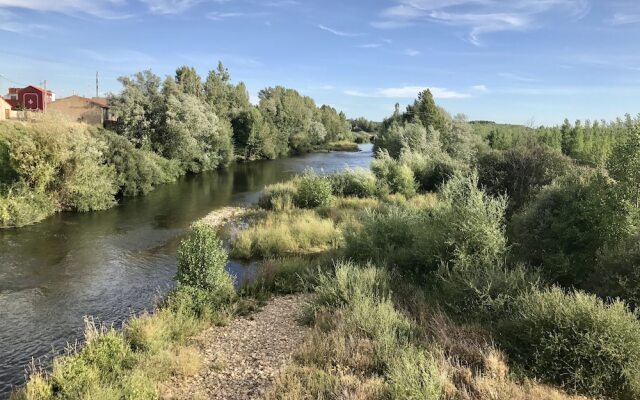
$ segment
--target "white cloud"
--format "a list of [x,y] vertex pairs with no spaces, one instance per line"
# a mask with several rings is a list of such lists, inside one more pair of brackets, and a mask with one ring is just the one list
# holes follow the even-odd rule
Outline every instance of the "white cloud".
[[454,91],[445,88],[418,86],[404,86],[402,87],[383,88],[367,93],[361,91],[351,90],[344,91],[343,93],[350,96],[376,98],[392,98],[396,99],[407,98],[416,98],[420,92],[429,89],[435,99],[462,99],[471,97],[471,94]]
[[478,92],[487,93],[489,90],[487,86],[482,84],[478,85],[471,86],[473,90]]
[[221,12],[213,11],[215,12],[210,12],[206,14],[206,18],[215,21],[220,21],[225,19],[241,17],[246,16],[246,14],[245,13],[237,12]]
[[0,0],[0,8],[18,8],[39,11],[49,11],[73,14],[87,14],[106,19],[118,19],[127,18],[132,16],[121,8],[126,4],[126,0],[59,0],[55,1],[47,0]]
[[585,16],[590,10],[589,0],[513,0],[507,1],[485,0],[395,0],[396,5],[387,8],[380,13],[381,20],[372,22],[372,26],[382,29],[392,29],[423,21],[466,28],[468,32],[468,40],[475,45],[481,45],[480,38],[483,34],[494,32],[531,29],[542,18],[541,14],[545,14],[545,19],[549,13],[556,13],[563,17],[568,16],[575,19],[579,19]]
[[614,25],[624,25],[635,24],[640,23],[640,14],[615,13],[608,21],[610,23]]
[[381,47],[381,44],[377,43],[367,43],[369,44],[365,44],[357,46],[358,47],[366,49],[378,48]]
[[22,21],[18,21],[17,16],[13,13],[0,8],[0,31],[23,34],[30,36],[38,37],[45,31],[53,30],[53,27],[47,25],[30,23],[26,23]]
[[357,97],[375,97],[359,91],[353,90],[345,90],[343,93],[346,95]]
[[348,32],[337,30],[321,24],[319,24],[318,27],[320,29],[331,33],[338,36],[347,37],[351,37],[362,36],[362,34],[360,33],[356,33]]
[[409,48],[410,49],[406,49],[404,52],[405,55],[413,57],[416,56],[420,55],[422,53],[418,50]]
[[0,8],[12,7],[40,11],[47,11],[58,12],[68,14],[86,14],[105,19],[122,19],[132,17],[132,14],[126,10],[126,6],[135,2],[139,2],[147,6],[148,10],[155,14],[161,14],[165,15],[182,13],[201,3],[214,3],[221,4],[232,0],[116,0],[0,0]]

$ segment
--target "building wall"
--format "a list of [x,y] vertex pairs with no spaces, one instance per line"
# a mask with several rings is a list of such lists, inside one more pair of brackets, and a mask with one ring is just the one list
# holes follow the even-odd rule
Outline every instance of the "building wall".
[[56,113],[61,114],[75,121],[85,122],[89,124],[99,125],[103,124],[103,113],[104,108],[96,104],[85,98],[77,96],[72,96],[60,99],[47,105],[47,113]]
[[4,120],[12,118],[11,117],[11,106],[6,102],[0,99],[0,120]]

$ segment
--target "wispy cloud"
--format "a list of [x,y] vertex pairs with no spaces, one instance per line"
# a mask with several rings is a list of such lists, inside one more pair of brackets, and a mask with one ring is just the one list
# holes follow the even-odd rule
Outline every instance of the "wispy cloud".
[[322,24],[318,24],[317,27],[322,30],[333,34],[337,36],[347,37],[351,37],[364,36],[360,33],[348,32],[335,29],[334,29]]
[[456,91],[444,88],[420,86],[404,86],[402,87],[381,88],[370,92],[366,92],[354,90],[347,90],[343,92],[346,95],[358,97],[381,98],[403,99],[410,98],[416,98],[419,93],[427,89],[431,91],[434,98],[439,99],[462,99],[472,97],[469,93],[458,92]]
[[590,10],[589,0],[514,0],[506,1],[484,0],[395,0],[396,5],[385,9],[380,15],[380,19],[371,23],[374,27],[382,29],[391,29],[421,22],[429,22],[464,28],[468,30],[468,40],[475,45],[481,45],[481,35],[494,32],[523,30],[532,28],[541,18],[542,13],[546,15],[555,13],[564,17],[568,16],[574,19],[583,18]]
[[43,12],[51,11],[69,14],[86,14],[105,19],[122,19],[131,17],[131,14],[125,11],[123,7],[126,5],[126,0],[59,0],[55,1],[47,0],[0,0],[0,8],[13,8],[33,10]]
[[223,4],[233,0],[121,0],[6,0],[0,0],[0,9],[9,7],[49,12],[56,12],[75,15],[89,15],[104,19],[123,19],[132,17],[133,15],[130,10],[130,4],[138,2],[144,4],[150,13],[164,15],[180,14],[187,11],[200,4],[207,3]]
[[409,48],[407,49],[405,49],[403,53],[408,56],[414,57],[419,55],[422,53],[418,50]]
[[359,45],[356,47],[367,49],[371,49],[378,48],[382,46],[380,43],[369,43],[365,44]]
[[614,25],[627,25],[640,23],[640,14],[615,13],[608,21],[610,23]]
[[479,84],[481,85],[476,85],[472,86],[472,90],[483,93],[485,93],[489,92],[489,90],[487,86],[483,84]]
[[13,33],[24,34],[28,36],[40,37],[43,32],[54,30],[54,28],[48,25],[30,23],[18,20],[15,14],[6,10],[0,9],[0,31],[4,31]]

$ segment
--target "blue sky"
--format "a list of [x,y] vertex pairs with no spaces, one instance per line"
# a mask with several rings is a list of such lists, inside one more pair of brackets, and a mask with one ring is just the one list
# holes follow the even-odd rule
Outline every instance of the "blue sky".
[[390,114],[395,103],[409,104],[421,88],[430,87],[441,105],[453,113],[465,113],[469,118],[531,124],[559,124],[563,119],[610,118],[640,112],[640,1],[632,0],[175,0],[0,0],[0,75],[0,92],[15,84],[7,79],[26,84],[46,82],[60,97],[72,94],[93,95],[96,70],[101,74],[101,93],[120,90],[116,77],[149,68],[159,75],[173,74],[178,65],[194,65],[203,76],[221,60],[229,67],[233,80],[244,80],[254,100],[259,90],[267,86],[282,85],[297,89],[322,104],[330,104],[352,116],[363,116],[378,120]]

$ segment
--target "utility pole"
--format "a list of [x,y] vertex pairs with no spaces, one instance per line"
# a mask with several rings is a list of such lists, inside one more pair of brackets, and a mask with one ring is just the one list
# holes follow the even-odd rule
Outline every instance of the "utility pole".
[[97,70],[96,73],[96,98],[99,97],[99,74]]
[[43,113],[46,112],[48,101],[47,82],[46,78],[44,81],[44,90],[43,109]]

